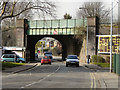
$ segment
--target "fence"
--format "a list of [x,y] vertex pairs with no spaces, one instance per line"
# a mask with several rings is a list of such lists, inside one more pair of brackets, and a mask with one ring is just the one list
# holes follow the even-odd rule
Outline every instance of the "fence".
[[119,75],[120,75],[120,54],[114,54],[114,57],[113,61],[114,59],[113,64],[113,72]]

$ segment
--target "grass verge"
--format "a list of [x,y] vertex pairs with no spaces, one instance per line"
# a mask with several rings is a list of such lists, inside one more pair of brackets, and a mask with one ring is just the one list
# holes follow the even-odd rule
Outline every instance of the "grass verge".
[[10,68],[20,66],[25,65],[25,63],[20,63],[8,62],[0,62],[1,65],[2,63],[2,70],[4,70],[6,68]]
[[92,63],[95,64],[101,67],[110,67],[110,64],[108,63],[94,63],[96,62]]

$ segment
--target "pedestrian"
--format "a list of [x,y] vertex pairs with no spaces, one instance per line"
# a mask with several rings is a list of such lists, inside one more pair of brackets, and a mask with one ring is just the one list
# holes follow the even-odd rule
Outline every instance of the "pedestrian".
[[89,65],[90,61],[90,55],[87,55],[87,62]]

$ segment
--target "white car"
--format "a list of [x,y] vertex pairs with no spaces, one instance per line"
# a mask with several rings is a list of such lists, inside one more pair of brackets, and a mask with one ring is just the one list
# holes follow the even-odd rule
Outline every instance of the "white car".
[[68,65],[76,65],[76,67],[79,67],[79,58],[78,60],[77,55],[68,55],[66,59],[66,67],[68,67]]

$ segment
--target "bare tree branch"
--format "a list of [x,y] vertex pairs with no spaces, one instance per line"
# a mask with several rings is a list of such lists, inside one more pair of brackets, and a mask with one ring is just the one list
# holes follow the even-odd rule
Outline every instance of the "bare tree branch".
[[0,16],[1,18],[5,12],[6,7],[8,2],[4,2],[2,6],[2,8]]
[[11,12],[11,17],[13,15],[15,6],[17,2],[13,2],[13,4]]
[[91,17],[94,16],[98,16],[101,22],[105,22],[109,17],[109,9],[105,9],[105,7],[103,3],[101,2],[87,2],[83,3],[83,4],[80,8],[82,9],[78,11],[78,16],[86,17],[90,17],[89,16]]
[[[14,1],[16,2],[4,2],[3,6],[2,4],[3,9],[1,11],[0,9],[1,14],[1,18],[2,20],[8,18],[16,17],[22,15],[23,13],[33,9],[35,9],[42,12],[47,14],[51,16],[53,15],[54,17],[54,14],[56,6],[52,3],[47,1],[48,2],[43,2],[39,1],[39,5],[38,3],[30,2],[29,1],[24,4],[25,3]],[[32,10],[31,13],[33,13]],[[22,4],[19,4],[20,3]]]

